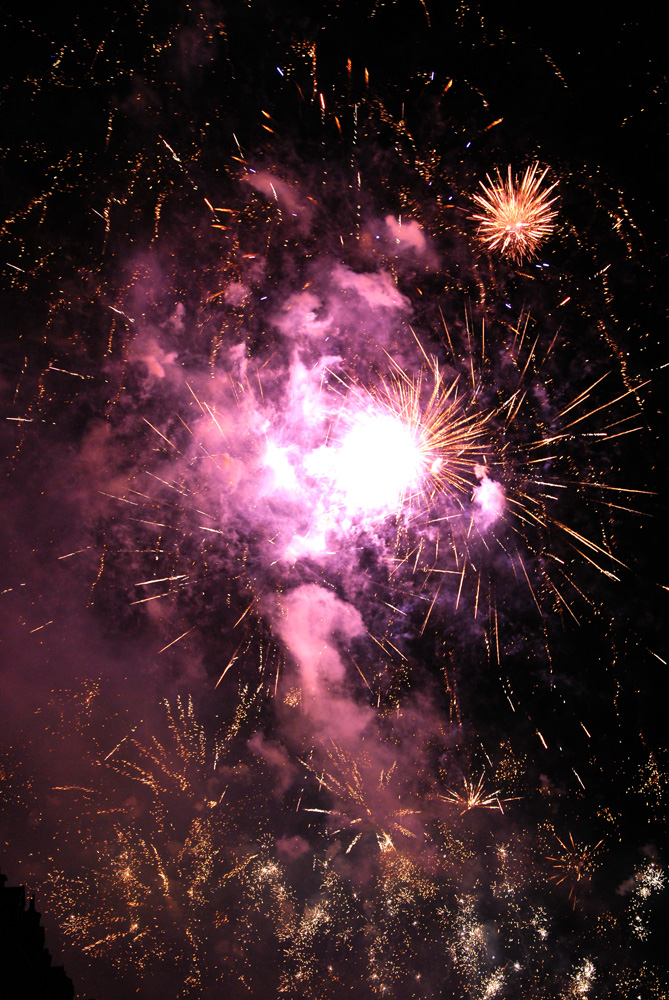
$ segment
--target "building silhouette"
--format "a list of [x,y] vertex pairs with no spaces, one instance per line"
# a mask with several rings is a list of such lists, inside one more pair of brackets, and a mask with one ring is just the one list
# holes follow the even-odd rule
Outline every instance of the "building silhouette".
[[53,966],[50,953],[45,947],[45,929],[40,925],[41,914],[35,909],[34,895],[26,906],[26,895],[24,886],[8,887],[6,876],[0,872],[0,995],[5,1000],[74,1000],[74,986],[62,967]]

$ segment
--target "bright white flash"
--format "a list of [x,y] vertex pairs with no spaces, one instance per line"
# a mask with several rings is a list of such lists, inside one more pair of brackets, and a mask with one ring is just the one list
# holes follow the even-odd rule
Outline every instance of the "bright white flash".
[[345,494],[347,505],[361,509],[379,509],[396,505],[406,493],[416,486],[425,470],[425,463],[417,442],[409,426],[396,416],[382,413],[373,413],[359,416],[341,444],[336,457],[334,475],[336,486]]
[[264,463],[266,468],[271,469],[274,477],[274,483],[276,488],[288,490],[292,490],[296,488],[297,482],[294,470],[289,460],[286,450],[281,448],[269,439],[267,442]]

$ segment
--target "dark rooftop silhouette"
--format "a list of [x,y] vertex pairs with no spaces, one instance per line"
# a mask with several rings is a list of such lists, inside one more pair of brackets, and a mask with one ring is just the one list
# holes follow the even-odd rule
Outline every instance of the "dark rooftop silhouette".
[[10,887],[6,885],[7,877],[0,872],[0,992],[6,1000],[67,1000],[73,1000],[75,994],[73,984],[62,967],[52,965],[52,958],[45,946],[45,931],[41,924],[41,915],[35,908],[35,899],[32,895],[26,909],[26,894],[24,886]]

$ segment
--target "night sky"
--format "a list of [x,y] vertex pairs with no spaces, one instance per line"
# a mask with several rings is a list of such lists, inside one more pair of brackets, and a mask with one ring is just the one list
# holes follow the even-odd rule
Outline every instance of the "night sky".
[[[667,924],[666,489],[667,92],[662,31],[650,16],[616,14],[589,26],[562,7],[542,10],[422,1],[137,3],[22,5],[3,15],[0,105],[2,560],[0,564],[0,869],[35,895],[52,953],[85,998],[458,998],[665,998],[669,991],[664,951]],[[534,254],[515,256],[483,242],[475,197],[510,175],[515,186],[534,164],[554,215]]]

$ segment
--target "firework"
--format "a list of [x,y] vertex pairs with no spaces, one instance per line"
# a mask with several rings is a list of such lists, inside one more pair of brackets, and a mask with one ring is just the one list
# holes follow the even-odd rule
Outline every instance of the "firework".
[[[45,899],[60,921],[66,941],[79,948],[86,960],[140,983],[147,975],[162,978],[168,966],[180,997],[202,996],[212,974],[212,963],[207,955],[213,932],[224,936],[231,923],[230,902],[246,870],[260,852],[261,836],[257,835],[255,851],[249,846],[249,825],[241,836],[237,832],[235,776],[227,760],[239,758],[235,746],[242,719],[248,714],[250,700],[242,694],[229,727],[211,735],[198,720],[190,697],[163,704],[163,720],[149,727],[139,722],[102,756],[90,755],[80,783],[51,787],[59,802],[60,849],[55,851],[44,884]],[[73,867],[69,856],[71,832],[77,829],[80,863]],[[64,709],[80,701],[75,697],[61,700]]]
[[507,256],[517,264],[525,258],[534,256],[538,247],[552,231],[557,212],[551,208],[557,199],[548,197],[557,185],[557,181],[549,186],[542,186],[547,169],[537,176],[539,166],[536,162],[520,177],[513,177],[510,165],[505,181],[498,172],[496,182],[487,177],[488,184],[481,183],[483,194],[473,194],[473,200],[482,211],[472,216],[473,221],[478,222],[477,237],[486,248]]
[[650,918],[656,894],[661,893],[666,885],[666,874],[662,867],[654,860],[650,860],[637,868],[631,880],[623,885],[618,891],[622,893],[631,893],[628,909],[629,926],[636,937],[644,942],[652,937],[652,922]]
[[[322,811],[327,815],[332,837],[345,832],[352,836],[346,848],[347,855],[354,849],[364,834],[372,834],[381,852],[396,851],[395,841],[399,836],[406,848],[408,840],[418,840],[423,822],[419,819],[421,811],[419,803],[402,794],[397,760],[388,760],[386,768],[363,752],[352,756],[340,746],[334,744],[318,757],[319,763],[315,768],[314,763],[308,765],[309,769],[317,778],[319,783],[335,800],[334,808]],[[390,754],[390,747],[385,747],[384,751]]]
[[474,808],[497,809],[502,811],[502,801],[509,801],[508,799],[500,800],[499,791],[489,792],[485,790],[483,782],[484,777],[482,774],[476,782],[464,777],[462,790],[449,790],[444,798],[448,801],[462,807],[461,815]]
[[440,492],[465,493],[469,490],[484,449],[485,416],[473,411],[458,391],[458,380],[445,386],[437,359],[428,357],[426,367],[416,376],[410,375],[390,358],[391,372],[370,389],[354,384],[350,387],[338,418],[344,427],[339,444],[317,450],[308,464],[309,470],[330,478],[347,508],[371,511],[377,516],[395,512],[406,504],[410,507],[428,507]]
[[547,859],[557,871],[551,878],[559,885],[565,882],[569,883],[569,897],[576,907],[578,889],[582,888],[581,883],[587,882],[594,868],[598,851],[603,842],[599,842],[593,846],[585,844],[579,844],[575,842],[571,832],[566,843],[556,836],[558,843],[564,852],[558,857],[551,857]]
[[[651,505],[641,443],[647,423],[634,343],[644,313],[625,316],[628,282],[648,266],[643,239],[623,192],[559,152],[570,188],[558,255],[574,273],[539,265],[529,274],[499,266],[494,257],[530,259],[556,226],[555,186],[538,164],[476,184],[485,141],[510,158],[474,78],[491,45],[519,70],[526,46],[513,45],[486,19],[479,46],[461,45],[466,6],[438,39],[456,37],[465,61],[425,66],[432,44],[411,46],[411,86],[401,95],[396,60],[377,37],[403,5],[375,5],[351,27],[345,3],[326,12],[352,53],[324,25],[271,23],[272,46],[247,44],[262,35],[264,13],[204,4],[184,12],[187,25],[140,10],[57,28],[15,18],[10,30],[40,43],[25,64],[9,61],[6,109],[17,108],[16,139],[5,151],[9,208],[0,225],[9,334],[2,375],[11,489],[3,492],[3,527],[11,544],[2,585],[5,662],[16,666],[3,689],[24,725],[2,766],[16,829],[4,824],[1,837],[62,934],[67,969],[101,1000],[117,995],[341,1000],[343,996],[410,1000],[665,995],[647,960],[667,882],[658,841],[666,809],[664,758],[640,725],[638,669],[653,692],[653,643],[637,637],[633,576],[642,561],[641,531]],[[50,135],[54,106],[83,86],[82,121]],[[471,241],[457,220],[474,199],[477,233]],[[580,830],[548,848],[543,830]],[[444,15],[416,7],[428,30]],[[652,863],[628,861],[640,842]],[[562,79],[547,50],[540,61]]]

